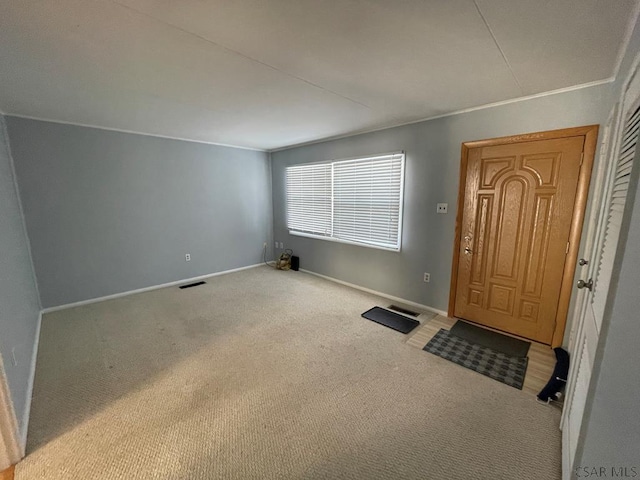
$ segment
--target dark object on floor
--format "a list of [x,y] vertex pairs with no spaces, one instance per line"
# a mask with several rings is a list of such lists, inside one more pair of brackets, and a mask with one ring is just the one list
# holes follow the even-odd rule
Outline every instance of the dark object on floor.
[[441,329],[422,349],[428,352],[506,384],[521,390],[523,385],[528,363],[528,357],[512,357],[483,346],[469,342],[452,334],[448,330]]
[[482,328],[464,321],[457,321],[449,331],[452,334],[468,341],[472,343],[481,345],[511,357],[526,357],[531,343]]
[[567,381],[570,362],[569,353],[560,347],[554,349],[557,361],[550,380],[537,396],[540,401],[547,403],[551,401],[558,401],[561,397]]
[[292,256],[291,259],[291,269],[295,271],[298,271],[299,269],[299,257],[297,256]]
[[183,289],[194,287],[207,283],[204,281],[199,281],[201,282],[196,282],[191,284],[183,285],[178,288]]
[[411,316],[418,317],[419,313],[394,305],[390,305],[388,308],[391,310],[394,310],[405,315],[409,315]]
[[398,331],[405,334],[411,331],[420,324],[418,321],[376,306],[368,311],[364,312],[361,316],[365,318]]

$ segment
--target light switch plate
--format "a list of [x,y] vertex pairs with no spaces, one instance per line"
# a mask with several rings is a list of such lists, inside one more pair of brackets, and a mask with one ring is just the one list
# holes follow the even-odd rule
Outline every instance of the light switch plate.
[[437,213],[442,214],[446,214],[448,210],[448,204],[446,203],[438,203],[437,206]]

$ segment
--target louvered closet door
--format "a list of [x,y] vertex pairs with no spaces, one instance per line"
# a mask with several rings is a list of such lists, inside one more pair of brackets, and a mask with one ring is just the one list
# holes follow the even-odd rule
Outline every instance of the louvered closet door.
[[623,214],[629,186],[631,172],[634,161],[640,128],[640,107],[628,119],[625,125],[617,163],[610,186],[610,198],[606,215],[602,241],[599,251],[599,255],[595,265],[596,271],[593,272],[595,286],[593,294],[593,307],[599,330],[604,312],[605,303],[610,284],[614,259],[617,249]]
[[[569,375],[566,398],[562,421],[563,439],[563,478],[572,478],[573,464],[580,431],[599,337],[618,244],[631,173],[637,150],[638,137],[640,130],[640,108],[635,108],[627,115],[623,125],[618,153],[613,160],[612,146],[605,132],[600,161],[605,163],[599,171],[597,180],[600,190],[595,193],[586,241],[589,251],[586,257],[589,263],[582,268],[581,277],[586,280],[590,279],[593,283],[592,291],[584,289],[584,294],[578,301],[582,301],[582,307],[576,319],[577,323],[575,340],[571,342],[571,369]],[[610,135],[614,127],[608,125],[606,130]]]

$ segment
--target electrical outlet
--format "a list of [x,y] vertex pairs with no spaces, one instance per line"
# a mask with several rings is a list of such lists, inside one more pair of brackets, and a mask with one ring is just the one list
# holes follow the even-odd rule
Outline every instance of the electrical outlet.
[[267,242],[264,242],[263,245],[263,249],[266,249],[267,247]]
[[438,203],[437,206],[437,213],[442,214],[446,214],[448,210],[448,204],[446,203]]
[[275,241],[275,247],[277,250],[278,246],[278,241]]
[[186,255],[185,253],[185,261],[189,262],[190,260],[191,262],[191,256],[188,252]]
[[425,271],[423,278],[423,280],[425,283],[429,283],[430,281],[430,273],[426,273]]
[[284,242],[280,242],[279,247],[281,249],[283,249],[284,248],[283,243]]

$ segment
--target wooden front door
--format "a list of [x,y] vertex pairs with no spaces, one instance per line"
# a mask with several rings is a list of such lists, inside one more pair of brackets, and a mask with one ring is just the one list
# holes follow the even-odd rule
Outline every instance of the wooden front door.
[[584,135],[472,147],[467,152],[466,176],[459,228],[459,250],[455,291],[454,316],[547,344],[551,345],[554,335],[573,221],[585,140]]

